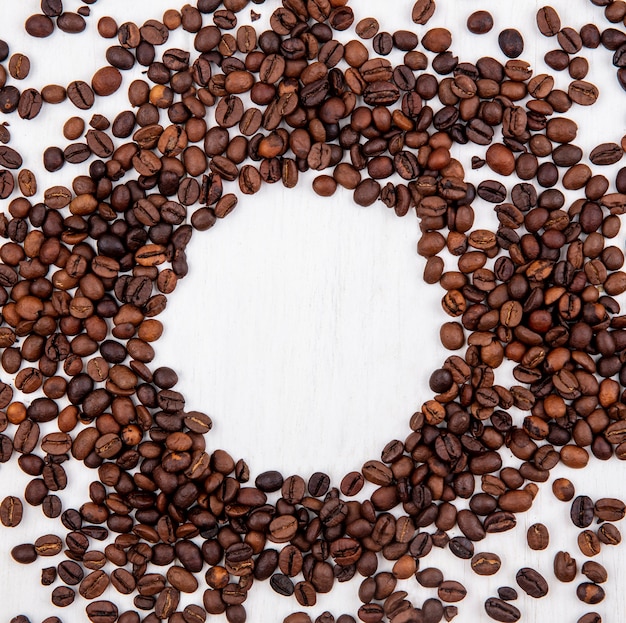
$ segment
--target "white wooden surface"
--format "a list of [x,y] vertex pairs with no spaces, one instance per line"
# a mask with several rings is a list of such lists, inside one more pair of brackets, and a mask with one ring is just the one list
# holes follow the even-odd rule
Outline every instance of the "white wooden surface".
[[[216,423],[206,442],[247,460],[253,476],[269,468],[308,477],[315,470],[327,471],[337,485],[343,474],[378,456],[386,441],[407,436],[409,416],[429,397],[428,376],[447,356],[438,341],[439,325],[449,319],[441,312],[439,287],[422,284],[423,261],[414,252],[419,233],[414,215],[399,219],[381,204],[364,209],[354,205],[348,193],[338,192],[331,200],[318,199],[310,189],[310,175],[295,190],[285,191],[279,183],[252,198],[244,197],[234,212],[208,232],[195,235],[189,250],[190,275],[179,285],[162,317],[167,329],[157,347],[157,363],[177,369],[188,406],[209,413]],[[521,594],[517,604],[527,622],[554,620],[572,623],[588,609],[575,598],[575,585],[558,584],[552,573],[553,554],[562,548],[583,562],[576,545],[577,530],[568,519],[569,506],[554,500],[548,483],[542,486],[532,511],[518,517],[517,530],[489,537],[476,548],[499,553],[505,564],[493,578],[479,578],[446,550],[433,552],[421,565],[441,567],[447,579],[463,581],[470,594],[459,606],[458,623],[488,621],[481,604],[502,585],[515,586],[515,571],[523,565],[536,567],[550,582],[550,595],[538,602]],[[373,14],[386,31],[413,27],[420,36],[430,27],[446,26],[454,33],[453,50],[462,60],[473,61],[486,54],[502,58],[496,44],[498,30],[517,26],[524,34],[527,46],[523,56],[539,74],[544,70],[542,56],[557,43],[539,36],[534,19],[541,2],[502,3],[495,0],[439,0],[437,12],[426,28],[410,22],[411,0],[359,0],[352,3],[357,19]],[[75,37],[58,32],[48,40],[33,41],[21,30],[25,17],[38,10],[36,0],[0,0],[0,37],[31,58],[32,68],[26,87],[88,79],[102,63],[107,43],[94,34],[97,19],[108,11],[118,22],[159,18],[173,0],[102,0],[93,6],[88,31]],[[0,529],[0,623],[24,612],[34,623],[54,613],[69,623],[85,620],[83,599],[59,612],[48,602],[51,589],[39,586],[40,568],[61,561],[60,557],[21,568],[9,559],[10,548],[47,532],[64,534],[58,523],[44,518],[39,509],[28,507],[20,529]],[[623,107],[626,96],[617,86],[609,51],[582,51],[591,63],[590,79],[600,86],[601,101],[590,109],[573,109],[568,115],[579,122],[579,143],[587,152],[601,141],[618,141],[626,131]],[[58,175],[41,174],[41,152],[49,145],[67,145],[60,128],[67,117],[80,113],[69,104],[47,109],[36,121],[25,123],[15,115],[8,117],[14,145],[24,156],[25,166],[37,172],[40,190],[57,183],[67,183],[88,166],[66,166]],[[605,463],[595,462],[579,474],[558,466],[553,475],[571,477],[582,494],[624,496],[625,465],[615,460]],[[608,567],[607,600],[595,607],[609,623],[625,619],[623,550],[605,547],[597,559]],[[246,606],[251,623],[279,622],[287,614],[299,608],[295,600],[276,596],[266,584],[254,586]],[[311,612],[312,619],[323,611],[357,613],[359,578],[323,595]],[[564,24],[578,28],[591,20],[606,28],[601,11],[585,0],[553,1]],[[69,488],[60,494],[66,507],[78,506],[86,499],[87,487],[94,474],[71,466]],[[137,69],[126,73],[121,91],[82,115],[87,123],[94,111],[113,117],[128,106],[125,87],[138,76]],[[0,466],[0,497],[23,494],[27,479],[13,462]],[[548,551],[531,553],[525,546],[525,529],[542,517],[553,535]],[[464,31],[466,17],[480,7],[492,11],[496,25],[490,34],[479,38]],[[470,171],[469,158],[482,153],[478,146],[454,148],[472,181],[497,177],[487,169]],[[411,580],[400,583],[416,605],[436,594]],[[496,226],[492,206],[476,200],[477,225]],[[178,32],[165,46],[192,49],[193,35]],[[255,25],[261,29],[278,1],[252,7],[264,16]],[[132,608],[132,604],[111,589],[103,596]],[[557,76],[557,87],[567,89],[568,75]],[[68,10],[80,6],[79,1],[65,0]],[[506,464],[516,464],[504,451]],[[619,166],[603,172],[611,177]],[[506,383],[505,369],[497,377]],[[200,593],[190,600],[202,603]]]

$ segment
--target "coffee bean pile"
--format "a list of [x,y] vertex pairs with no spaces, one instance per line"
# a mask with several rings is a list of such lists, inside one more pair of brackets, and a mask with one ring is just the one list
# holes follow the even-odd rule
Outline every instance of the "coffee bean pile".
[[[524,35],[509,27],[496,35],[503,57],[459,62],[448,29],[426,27],[435,10],[435,0],[417,0],[412,10],[413,29],[382,33],[374,17],[356,21],[346,0],[286,0],[271,14],[269,31],[236,25],[249,0],[199,0],[141,25],[105,17],[96,24],[99,35],[111,41],[104,66],[86,81],[21,90],[12,83],[28,77],[31,60],[0,42],[0,89],[0,111],[30,119],[63,102],[79,111],[62,128],[69,145],[44,149],[43,166],[50,173],[90,159],[89,173],[46,189],[36,204],[37,174],[25,168],[5,123],[0,128],[0,193],[8,213],[0,215],[1,366],[14,383],[0,383],[0,462],[13,460],[31,477],[23,499],[63,525],[64,535],[47,534],[12,549],[14,561],[25,563],[63,554],[62,562],[42,569],[42,585],[53,585],[51,603],[62,608],[82,596],[91,623],[197,623],[223,612],[230,623],[246,621],[245,599],[255,583],[267,580],[274,591],[308,608],[338,583],[361,575],[359,612],[335,616],[324,611],[314,621],[422,623],[453,619],[467,589],[435,567],[419,568],[433,547],[447,548],[481,576],[499,571],[499,555],[474,550],[485,535],[512,529],[556,464],[582,469],[590,459],[626,458],[626,320],[615,297],[626,291],[623,250],[612,244],[626,208],[626,167],[612,181],[595,170],[622,160],[626,138],[600,144],[586,157],[575,143],[578,126],[564,114],[573,106],[594,105],[601,91],[586,80],[588,61],[578,54],[583,47],[611,49],[619,83],[626,88],[626,2],[594,0],[614,27],[568,28],[551,6],[537,11],[537,29],[558,46],[544,58],[553,71],[569,70],[568,91],[554,89],[554,75],[535,73],[523,58]],[[380,455],[334,485],[323,471],[305,477],[266,471],[251,478],[247,462],[211,445],[211,417],[185,408],[175,369],[151,366],[164,327],[157,317],[188,270],[186,248],[195,231],[207,231],[266,183],[295,187],[302,172],[317,171],[312,187],[320,196],[332,196],[339,186],[352,190],[355,204],[366,207],[380,200],[400,216],[415,211],[421,231],[417,252],[427,259],[423,280],[443,288],[441,343],[454,353],[429,378],[433,395],[411,416],[407,438],[388,441]],[[572,482],[554,481],[554,495],[569,502],[581,553],[588,558],[622,538],[614,522],[624,518],[625,504],[612,498],[575,497]],[[64,12],[61,0],[41,0],[41,13],[26,20],[25,31],[34,38],[85,30],[90,11]],[[85,503],[65,510],[57,493],[67,487],[66,461],[97,471]],[[129,108],[111,119],[93,114],[88,132],[83,114],[100,98],[117,92],[127,70],[139,76],[128,88]],[[483,605],[492,620],[513,623],[521,618],[515,588],[504,586]],[[603,601],[606,570],[587,560],[575,595],[589,605]],[[457,144],[473,146],[472,166],[513,178],[510,187],[487,177],[475,187],[451,152]],[[549,593],[542,573],[525,566],[515,576],[519,588],[536,599]],[[6,527],[20,526],[24,503],[11,495],[0,503],[0,519]],[[474,200],[493,203],[497,228],[474,229]],[[568,552],[556,554],[553,574],[564,583],[577,578],[577,563]],[[438,595],[416,605],[396,583],[411,578]],[[467,19],[468,32],[482,35],[494,28],[491,14],[479,10]],[[549,544],[549,529],[537,523],[527,533],[529,549],[542,550]],[[166,47],[170,32],[181,28],[194,35],[193,50]],[[112,601],[99,599],[109,586],[133,599],[135,609],[121,612]],[[497,385],[494,372],[505,360],[514,362],[514,385]],[[311,615],[299,609],[285,623],[311,623]],[[178,609],[182,594],[198,595],[198,603]],[[518,467],[502,467],[505,449],[519,461]],[[396,66],[386,58],[394,50],[405,54]],[[40,425],[52,422],[58,430],[41,436]],[[381,558],[393,562],[392,571],[377,571]],[[579,622],[600,622],[599,614],[588,613]],[[579,197],[569,203],[559,186]],[[374,491],[357,498],[366,481]]]

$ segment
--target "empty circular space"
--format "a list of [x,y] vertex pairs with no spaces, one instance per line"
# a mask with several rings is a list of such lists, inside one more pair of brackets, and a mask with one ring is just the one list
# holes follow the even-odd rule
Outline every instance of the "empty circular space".
[[207,441],[209,451],[220,447],[249,462],[253,475],[270,468],[305,476],[317,470],[327,471],[337,478],[381,454],[383,440],[407,437],[409,416],[428,398],[428,374],[446,357],[439,343],[439,325],[447,319],[440,306],[441,289],[422,282],[423,260],[417,256],[418,223],[412,215],[400,219],[380,203],[367,209],[356,206],[348,193],[324,200],[306,189],[291,192],[275,186],[252,198],[244,197],[234,212],[208,232],[196,232],[188,250],[189,273],[171,296],[163,319],[166,330],[158,345],[158,363],[176,368],[180,380],[176,388],[186,396],[186,408],[204,411],[215,420]]

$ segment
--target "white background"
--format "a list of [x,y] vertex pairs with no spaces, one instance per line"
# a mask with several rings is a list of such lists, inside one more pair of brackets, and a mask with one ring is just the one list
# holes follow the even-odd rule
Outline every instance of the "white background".
[[[379,203],[367,209],[354,205],[348,192],[338,192],[331,200],[316,197],[310,188],[311,176],[304,175],[296,190],[285,191],[280,183],[240,202],[235,211],[208,233],[196,233],[188,251],[190,272],[171,297],[162,319],[167,329],[157,347],[157,364],[176,368],[188,408],[209,412],[215,423],[207,441],[208,448],[221,447],[248,462],[252,476],[270,468],[307,477],[316,470],[329,472],[336,486],[347,471],[358,470],[366,459],[377,458],[387,440],[407,437],[409,416],[429,397],[428,376],[448,356],[438,342],[439,324],[448,320],[440,306],[441,289],[422,283],[423,260],[415,252],[419,229],[413,213],[401,219]],[[498,552],[505,564],[493,578],[480,578],[446,550],[433,552],[420,566],[440,566],[446,578],[464,582],[470,594],[459,606],[458,623],[488,621],[482,603],[500,586],[515,585],[515,570],[524,565],[536,567],[550,582],[550,596],[538,601],[521,595],[517,602],[525,621],[572,621],[591,608],[577,602],[574,584],[562,585],[552,575],[552,559],[557,550],[567,550],[583,564],[576,543],[577,529],[569,522],[569,505],[555,501],[548,482],[542,486],[532,511],[518,517],[518,529],[502,535],[490,535],[476,550]],[[540,37],[534,19],[541,2],[500,3],[494,0],[442,0],[428,26],[415,26],[410,20],[411,0],[361,0],[352,4],[357,20],[373,14],[384,30],[415,29],[420,38],[429,27],[445,26],[453,32],[453,49],[462,61],[475,62],[480,56],[493,55],[505,61],[497,47],[497,33],[508,26],[523,31],[527,46],[522,57],[542,74],[544,52],[557,47],[556,40]],[[88,79],[103,63],[107,43],[96,34],[97,19],[107,12],[121,22],[160,18],[173,0],[103,0],[93,5],[86,32],[71,36],[58,31],[47,40],[32,40],[22,31],[25,18],[39,9],[36,0],[0,0],[0,37],[10,42],[11,52],[28,53],[33,67],[24,87]],[[55,613],[67,622],[84,620],[85,601],[79,597],[67,611],[57,611],[49,602],[50,589],[39,586],[40,568],[60,562],[61,556],[23,567],[9,560],[10,548],[47,532],[65,534],[58,522],[44,518],[39,508],[27,507],[20,529],[0,529],[0,623],[21,612],[36,622]],[[68,184],[89,165],[67,166],[54,176],[41,170],[41,152],[49,145],[66,146],[61,130],[67,117],[80,113],[87,123],[95,111],[112,118],[127,107],[126,86],[139,75],[139,67],[125,73],[123,86],[115,96],[98,100],[94,109],[82,113],[69,104],[45,108],[39,118],[27,124],[14,114],[8,117],[15,147],[24,155],[24,165],[37,173],[40,191],[53,184]],[[590,80],[600,86],[601,100],[591,109],[573,109],[567,114],[579,122],[578,144],[588,153],[599,141],[619,141],[626,130],[623,109],[625,95],[617,85],[610,52],[583,50],[591,65]],[[573,478],[579,492],[594,496],[624,496],[625,465],[616,460],[606,463],[595,461],[579,474],[558,466],[552,474]],[[607,600],[594,608],[610,623],[624,620],[626,605],[623,589],[626,573],[619,548],[605,548],[597,559],[608,567]],[[245,608],[252,623],[277,622],[299,607],[294,599],[279,597],[266,584],[254,586]],[[313,619],[323,611],[357,613],[358,578],[321,597],[310,613]],[[590,21],[607,28],[602,11],[585,0],[554,1],[564,24],[577,28]],[[73,465],[69,470],[71,485],[60,494],[67,509],[87,500],[87,486],[94,474]],[[0,466],[0,497],[22,494],[27,480],[14,461]],[[530,552],[525,546],[526,528],[542,518],[551,530],[551,545],[545,552]],[[497,24],[487,36],[470,35],[464,27],[468,14],[479,9],[490,9]],[[488,170],[470,171],[469,159],[485,150],[471,145],[454,150],[473,182],[498,177]],[[399,583],[416,605],[436,594],[411,580]],[[476,199],[477,226],[496,227],[492,206]],[[172,35],[165,47],[192,48],[193,36],[181,31]],[[265,28],[276,0],[250,6],[263,15],[256,28]],[[111,589],[103,597],[133,607]],[[567,90],[567,72],[557,76],[557,87]],[[74,10],[82,3],[66,0],[66,9]],[[619,165],[602,172],[612,180]],[[240,24],[249,23],[248,10],[239,15]],[[509,378],[502,369],[497,379],[504,384]],[[506,464],[518,464],[503,450]],[[201,603],[201,592],[190,600]],[[445,267],[454,270],[452,257]]]

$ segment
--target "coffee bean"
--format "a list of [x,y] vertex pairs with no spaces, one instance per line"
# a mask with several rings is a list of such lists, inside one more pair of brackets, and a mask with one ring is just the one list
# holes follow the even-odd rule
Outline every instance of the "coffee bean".
[[576,594],[579,599],[585,603],[594,605],[604,600],[605,596],[604,590],[596,584],[589,582],[583,582],[577,586]]
[[14,496],[6,496],[0,504],[0,520],[5,527],[13,527],[18,526],[21,522],[23,514],[23,505],[20,499]]
[[583,554],[589,557],[593,557],[599,553],[601,548],[601,543],[597,535],[590,530],[583,530],[578,536],[578,542],[579,548]]
[[552,489],[555,496],[561,501],[569,501],[574,498],[575,493],[573,484],[567,479],[563,478],[559,478],[554,481],[552,485]]
[[471,14],[467,19],[467,27],[470,32],[474,34],[485,34],[493,28],[493,18],[488,11],[480,10]]
[[457,602],[465,598],[467,592],[464,586],[458,582],[450,580],[442,582],[438,587],[437,594],[440,600],[447,602]]
[[502,587],[498,588],[498,597],[505,601],[512,601],[518,599],[518,593],[514,588],[510,587]]
[[583,106],[588,106],[594,104],[597,100],[599,95],[599,91],[597,87],[591,83],[579,80],[575,80],[568,86],[568,95],[573,102]]
[[546,549],[549,543],[549,532],[545,525],[538,523],[529,527],[527,533],[527,542],[529,547],[534,550],[542,550]]
[[600,564],[594,561],[586,561],[583,565],[581,570],[584,575],[592,582],[598,584],[606,582],[608,578],[608,574],[606,569]]
[[369,17],[361,20],[357,23],[355,27],[355,31],[358,36],[363,39],[371,39],[378,33],[379,29],[379,23],[375,18]]
[[503,53],[509,58],[516,58],[520,56],[524,48],[524,42],[521,34],[517,30],[510,28],[502,30],[498,37],[498,43]]
[[434,13],[436,6],[435,0],[417,0],[412,9],[412,20],[414,23],[423,25],[427,23]]
[[67,89],[67,95],[71,102],[79,109],[84,110],[91,108],[94,102],[94,93],[87,83],[80,81],[75,81],[70,83]]
[[579,495],[572,503],[570,511],[570,517],[575,526],[579,528],[585,528],[592,524],[594,514],[594,506],[593,502],[589,496]]
[[558,14],[554,8],[549,6],[540,8],[537,12],[536,17],[537,25],[541,34],[547,37],[551,37],[557,35],[561,28],[561,21]]
[[494,620],[504,623],[514,623],[521,618],[521,612],[513,605],[498,598],[490,597],[485,602],[485,612]]
[[92,602],[86,606],[86,612],[87,616],[92,623],[115,623],[118,619],[118,609],[116,605],[109,601],[103,600]]
[[498,572],[501,565],[501,561],[498,555],[488,552],[482,552],[474,555],[471,560],[471,566],[473,571],[479,575],[492,575]]
[[531,568],[526,567],[519,570],[516,575],[516,580],[519,586],[531,597],[538,598],[545,596],[548,591],[548,586],[546,581],[540,573]]
[[575,559],[572,558],[569,553],[561,551],[555,555],[553,566],[555,575],[560,582],[572,582],[576,576],[577,570],[577,565]]
[[621,541],[621,533],[617,527],[610,523],[603,523],[600,527],[597,532],[598,537],[601,543],[609,545],[618,545]]
[[75,596],[75,591],[67,586],[58,586],[52,591],[51,600],[54,605],[58,607],[66,607],[73,603]]
[[592,150],[589,156],[592,163],[596,165],[609,165],[614,164],[622,159],[623,153],[621,146],[615,143],[605,143],[600,145],[599,145]]
[[35,14],[28,17],[24,25],[25,30],[30,36],[38,38],[44,38],[50,36],[54,30],[54,22],[48,15],[42,14]]

